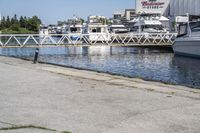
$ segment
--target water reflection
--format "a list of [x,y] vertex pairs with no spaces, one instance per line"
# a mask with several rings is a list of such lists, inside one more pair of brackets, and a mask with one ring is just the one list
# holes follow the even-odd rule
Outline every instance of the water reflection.
[[173,63],[172,66],[176,71],[176,76],[175,75],[174,78],[176,77],[176,80],[180,83],[181,82],[183,84],[190,84],[194,86],[196,86],[200,88],[200,70],[199,68],[200,64],[200,60],[198,59],[188,58],[179,56],[175,56],[173,59]]
[[[105,72],[132,77],[138,77],[153,80],[185,85],[189,86],[198,87],[200,86],[200,69],[197,68],[200,64],[200,60],[180,57],[175,57],[171,49],[155,48],[144,48],[122,47],[96,46],[92,46],[90,47],[64,47],[44,48],[40,48],[40,61],[69,66],[86,69],[88,69]],[[13,49],[9,48],[0,49],[0,54],[4,55],[22,57],[28,58],[32,59],[36,48],[17,48]]]

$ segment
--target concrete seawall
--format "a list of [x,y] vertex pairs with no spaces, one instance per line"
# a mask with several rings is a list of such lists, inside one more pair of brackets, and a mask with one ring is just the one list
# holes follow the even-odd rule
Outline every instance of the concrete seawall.
[[140,79],[128,78],[93,72],[82,70],[73,69],[43,64],[32,64],[32,62],[6,57],[0,57],[0,73],[1,77],[0,82],[0,133],[20,132],[21,133],[44,133],[69,131],[73,133],[132,133],[130,132],[139,133],[198,133],[200,130],[200,90],[181,86],[169,85],[161,83],[149,81],[145,81]]

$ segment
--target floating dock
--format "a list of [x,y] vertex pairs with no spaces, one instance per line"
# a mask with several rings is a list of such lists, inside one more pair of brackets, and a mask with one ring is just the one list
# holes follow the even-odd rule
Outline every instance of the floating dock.
[[[89,34],[51,34],[47,35],[31,34],[0,34],[0,47],[33,47],[54,46],[82,46],[101,45],[122,46],[171,46],[177,36],[177,33],[138,33],[118,34],[102,34],[96,33],[98,34],[92,34],[93,38],[96,38],[96,41],[92,40],[89,39],[91,35]],[[104,37],[107,36],[106,38]]]

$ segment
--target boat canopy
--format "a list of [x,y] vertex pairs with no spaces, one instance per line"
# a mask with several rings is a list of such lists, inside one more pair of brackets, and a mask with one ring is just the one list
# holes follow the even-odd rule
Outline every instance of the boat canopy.
[[135,25],[136,26],[142,25],[140,26],[145,25],[162,25],[162,23],[158,20],[144,20],[140,22],[140,25],[138,21]]
[[125,26],[121,24],[122,25],[110,25],[110,27],[117,28],[119,28],[124,27],[125,29]]
[[162,15],[159,19],[159,21],[169,21],[169,19],[163,16]]

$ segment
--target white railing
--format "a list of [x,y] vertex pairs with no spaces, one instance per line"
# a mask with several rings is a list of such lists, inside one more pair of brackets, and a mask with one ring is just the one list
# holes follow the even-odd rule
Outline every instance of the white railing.
[[70,45],[103,45],[101,44],[108,45],[133,45],[139,46],[148,45],[152,46],[157,45],[171,45],[174,41],[177,35],[176,33],[138,33],[118,34],[99,34],[93,33],[95,34],[51,34],[47,35],[31,34],[0,34],[0,46],[3,47],[16,46],[21,47],[36,46],[55,45],[53,46]]

